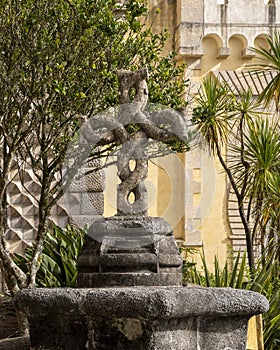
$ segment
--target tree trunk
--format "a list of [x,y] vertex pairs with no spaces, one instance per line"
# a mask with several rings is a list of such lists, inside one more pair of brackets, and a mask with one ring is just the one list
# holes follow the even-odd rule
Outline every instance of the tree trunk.
[[253,247],[251,230],[244,211],[244,197],[241,196],[238,189],[232,174],[230,170],[227,166],[221,154],[221,152],[218,143],[216,143],[217,153],[219,160],[227,175],[233,188],[235,194],[238,202],[238,207],[239,213],[245,233],[246,243],[247,252],[248,258],[248,262],[252,278],[254,277],[255,269],[255,260],[253,251]]

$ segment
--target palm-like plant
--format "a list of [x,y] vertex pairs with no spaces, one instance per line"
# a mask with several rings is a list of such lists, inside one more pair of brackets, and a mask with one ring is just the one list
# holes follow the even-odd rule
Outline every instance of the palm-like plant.
[[280,162],[280,143],[279,134],[280,130],[277,122],[272,121],[267,117],[265,119],[261,118],[257,118],[248,122],[247,123],[245,132],[243,136],[244,140],[243,148],[239,147],[232,147],[235,154],[236,152],[235,158],[238,158],[240,153],[243,153],[244,160],[249,166],[241,171],[244,162],[235,163],[235,168],[240,169],[238,179],[242,183],[247,176],[248,185],[247,188],[247,194],[250,195],[257,196],[258,193],[267,191],[268,184],[275,171],[279,170]]
[[263,90],[259,96],[260,101],[262,101],[266,107],[274,100],[275,101],[276,109],[279,110],[280,104],[280,32],[275,32],[272,37],[267,37],[268,48],[263,47],[255,48],[250,49],[257,54],[259,59],[258,63],[252,66],[256,73],[261,72],[275,71],[276,73],[275,77],[273,78]]
[[[248,171],[250,164],[246,161],[244,153],[244,146],[246,129],[246,125],[252,121],[260,112],[260,103],[254,99],[250,91],[244,93],[238,98],[232,95],[228,86],[221,84],[216,78],[208,77],[202,83],[202,87],[198,94],[196,101],[197,105],[193,110],[193,116],[192,120],[201,134],[203,139],[208,146],[214,156],[217,156],[223,168],[227,175],[234,192],[237,199],[239,213],[244,229],[246,239],[249,265],[253,275],[254,267],[254,260],[252,232],[249,223],[249,217],[245,211],[245,206],[246,192],[248,185]],[[232,149],[236,151],[238,148],[238,160],[234,156],[233,165],[227,155],[222,154],[222,148],[232,142]],[[241,181],[239,172],[246,174]]]
[[[239,144],[232,147],[232,156],[233,160],[232,171],[239,187],[243,187],[244,191],[244,197],[249,203],[247,211],[247,216],[251,221],[252,226],[251,233],[253,242],[256,236],[260,238],[262,250],[264,250],[266,241],[269,242],[268,228],[275,225],[271,218],[275,216],[275,211],[271,211],[278,205],[276,198],[272,194],[270,187],[274,185],[274,191],[277,191],[277,185],[276,180],[279,176],[280,164],[280,141],[279,137],[280,133],[278,122],[267,118],[257,118],[247,121],[246,130],[243,136],[244,140],[243,147]],[[242,159],[239,155],[242,154]]]
[[280,250],[279,242],[280,236],[280,168],[277,168],[271,175],[268,181],[267,186],[267,195],[264,202],[264,206],[262,215],[262,219],[263,225],[266,229],[268,238],[267,239],[269,243],[268,252],[268,260],[278,259],[279,262]]
[[[270,210],[270,216],[272,220],[271,220],[274,224],[272,228],[273,232],[270,233],[276,234],[280,237],[280,169],[278,168],[273,174],[269,180],[268,187],[269,191],[269,195],[265,204]],[[279,247],[278,246],[278,251],[279,251]]]
[[[246,158],[245,160],[245,144],[246,134],[248,130],[248,125],[250,125],[255,119],[260,117],[263,113],[261,107],[260,102],[255,99],[250,89],[241,93],[236,100],[234,108],[236,115],[236,119],[235,132],[233,132],[228,148],[229,152],[228,157],[228,162],[233,161],[233,166],[231,167],[232,173],[236,176],[240,172],[247,174],[242,180],[240,184],[241,192],[241,196],[244,196],[248,185],[248,171],[250,164]],[[236,183],[239,184],[238,178]]]
[[212,76],[210,76],[203,80],[201,88],[195,100],[196,107],[193,110],[192,122],[197,126],[197,129],[201,134],[204,140],[214,154],[219,154],[221,149],[227,142],[228,136],[231,129],[231,121],[233,114],[232,112],[233,108],[233,95],[230,94],[230,90],[226,84],[221,84],[217,79]]
[[[43,247],[42,256],[40,260],[40,264],[36,278],[36,285],[40,287],[75,287],[78,272],[77,267],[77,260],[82,248],[85,234],[83,230],[78,229],[68,226],[64,229],[54,225],[52,229],[48,231],[45,238]],[[15,254],[15,262],[24,272],[28,273],[28,267],[32,260],[34,249],[34,245],[29,247],[25,251],[24,256]]]

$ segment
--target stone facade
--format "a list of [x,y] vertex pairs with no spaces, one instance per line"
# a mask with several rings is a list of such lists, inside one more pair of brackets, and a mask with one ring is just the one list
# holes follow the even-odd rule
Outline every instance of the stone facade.
[[[8,187],[7,198],[9,204],[8,211],[8,228],[7,235],[9,242],[10,248],[13,252],[22,253],[27,246],[34,242],[37,232],[38,204],[37,200],[39,196],[41,187],[35,178],[31,168],[27,169],[15,170],[11,172],[11,181]],[[104,197],[103,193],[105,185],[104,178],[104,174],[102,170],[94,171],[95,168],[99,167],[100,161],[99,160],[80,170],[77,176],[78,180],[74,180],[66,196],[62,197],[54,207],[52,208],[50,222],[59,226],[64,227],[70,223],[79,227],[83,227],[87,224],[91,223],[93,219],[103,214],[104,208]],[[82,172],[88,175],[80,177]]]
[[[9,241],[10,249],[14,252],[21,253],[34,241],[37,231],[38,219],[38,202],[37,200],[40,194],[41,186],[36,180],[31,168],[20,169],[20,173],[17,168],[10,173],[10,182],[7,191],[7,200],[9,205],[8,210],[8,226],[7,237]],[[60,200],[52,209],[52,222],[60,226],[65,227],[68,221],[68,216],[64,201]]]
[[[170,1],[150,0],[149,3],[152,10],[151,21],[158,32],[165,27],[170,31],[171,37],[165,50],[174,49],[178,54],[178,60],[187,63],[186,77],[190,78],[191,82],[188,94],[195,93],[202,78],[211,72],[218,76],[221,80],[227,79],[240,88],[240,81],[246,89],[249,83],[241,76],[241,72],[247,69],[252,63],[256,62],[256,57],[249,47],[266,46],[265,36],[270,35],[280,27],[280,0],[184,0]],[[192,154],[187,153],[183,156],[186,169],[184,183],[177,183],[185,197],[185,214],[175,229],[175,237],[188,246],[195,247],[204,246],[207,261],[211,264],[216,253],[222,263],[226,261],[229,244],[235,249],[244,249],[245,245],[244,236],[239,219],[236,215],[236,203],[229,190],[225,177],[218,163],[215,163],[214,176],[211,176],[211,183],[208,175],[213,166],[206,162],[198,166],[194,161]],[[214,197],[205,216],[201,215],[205,197],[209,199],[209,191],[212,187]],[[168,177],[161,174],[156,183],[158,187],[163,188],[170,186]],[[158,202],[168,203],[168,190],[158,196]],[[256,85],[251,84],[256,94],[265,81],[257,81]],[[193,188],[188,185],[193,181],[199,181]],[[155,11],[160,8],[158,18],[154,19]],[[161,212],[165,211],[161,203]],[[194,176],[198,177],[194,180]]]
[[[204,40],[211,37],[216,43],[218,51],[216,57],[225,58],[233,53],[236,40],[240,46],[243,58],[249,58],[253,55],[248,51],[248,47],[255,45],[257,40],[262,39],[264,35],[271,34],[276,27],[279,26],[280,18],[280,1],[254,0],[249,1],[243,0],[195,0],[181,0],[176,3],[177,9],[177,29],[175,33],[175,47],[178,54],[191,57],[202,57],[205,53],[206,46]],[[212,46],[211,50],[215,50]]]

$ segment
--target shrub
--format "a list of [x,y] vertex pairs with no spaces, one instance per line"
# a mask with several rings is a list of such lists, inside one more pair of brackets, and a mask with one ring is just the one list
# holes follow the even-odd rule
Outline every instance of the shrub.
[[[39,287],[73,287],[76,285],[77,273],[77,260],[82,248],[84,240],[84,231],[69,226],[65,229],[53,225],[53,228],[47,232],[43,246],[42,255],[38,272],[36,278],[36,285]],[[33,256],[34,246],[26,248],[24,255],[16,255],[15,260],[17,264],[24,272],[28,273],[28,267]]]

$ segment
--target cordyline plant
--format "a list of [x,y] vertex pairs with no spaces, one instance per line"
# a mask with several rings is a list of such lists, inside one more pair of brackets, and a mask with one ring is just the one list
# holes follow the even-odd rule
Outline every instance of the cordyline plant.
[[[0,260],[9,290],[14,296],[20,288],[34,286],[44,238],[49,222],[50,211],[62,194],[62,164],[69,144],[83,121],[103,110],[118,103],[118,82],[116,72],[121,69],[135,70],[146,66],[150,71],[149,88],[151,102],[163,103],[175,108],[182,106],[182,99],[187,81],[182,80],[183,66],[176,66],[174,52],[161,57],[164,45],[168,36],[167,31],[155,35],[145,25],[145,19],[149,14],[144,1],[127,0],[121,7],[117,1],[109,0],[56,0],[2,0],[0,6],[0,90]],[[6,239],[7,225],[7,190],[15,169],[20,175],[24,167],[31,167],[37,182],[41,185],[40,195],[36,198],[38,209],[37,235],[33,255],[28,272],[24,272],[14,263],[12,254],[8,248]]]
[[257,78],[259,73],[273,72],[271,79],[256,99],[250,90],[241,92],[239,96],[233,96],[230,87],[220,83],[217,79],[211,77],[204,80],[201,90],[197,97],[197,106],[194,110],[193,120],[213,154],[217,156],[227,176],[237,200],[240,218],[243,225],[246,239],[249,265],[253,275],[255,267],[255,259],[252,245],[257,242],[261,247],[262,259],[279,260],[279,238],[280,226],[279,219],[280,143],[279,101],[280,91],[280,32],[275,32],[271,37],[267,37],[267,46],[250,49],[257,54],[257,62],[250,66],[251,73],[255,72]]
[[[203,139],[213,155],[217,157],[226,174],[237,201],[240,220],[243,226],[246,240],[249,266],[253,277],[255,268],[254,244],[259,243],[264,253],[269,242],[275,235],[279,235],[279,217],[275,221],[277,204],[275,193],[275,185],[279,176],[280,164],[280,130],[278,118],[274,118],[263,110],[261,103],[253,97],[251,91],[245,91],[236,96],[231,93],[229,86],[219,82],[215,77],[208,77],[202,83],[202,87],[196,99],[197,104],[193,110],[193,122],[201,133]],[[271,251],[275,252],[273,246]]]
[[263,90],[259,96],[259,100],[264,103],[265,107],[270,107],[273,102],[276,110],[279,111],[280,103],[280,32],[274,32],[271,37],[266,35],[267,47],[263,47],[251,48],[252,51],[257,54],[257,62],[249,68],[253,69],[257,73],[274,72],[274,76]]

